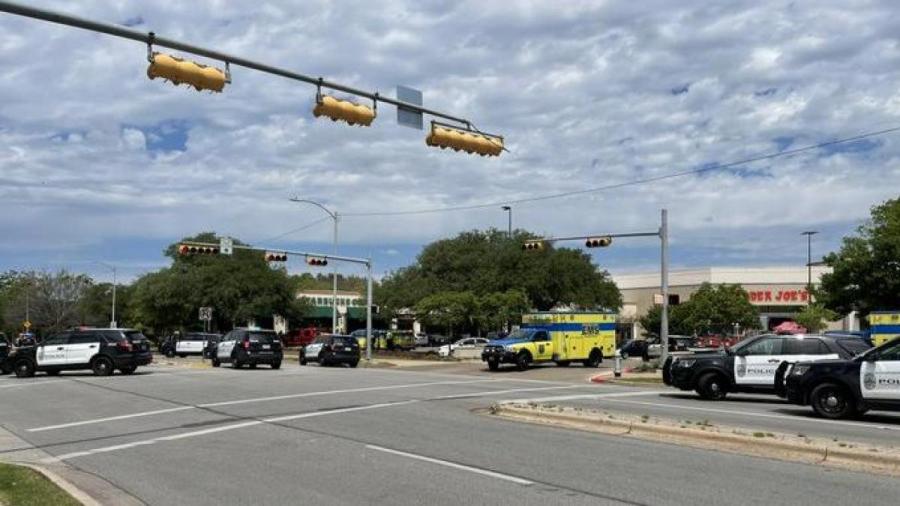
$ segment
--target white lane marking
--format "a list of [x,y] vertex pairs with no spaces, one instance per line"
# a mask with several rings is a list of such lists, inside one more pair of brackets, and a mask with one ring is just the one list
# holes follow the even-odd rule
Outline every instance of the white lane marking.
[[488,382],[493,380],[467,380],[463,381],[451,381],[394,385],[385,386],[310,392],[269,397],[253,398],[185,406],[167,409],[141,412],[115,416],[33,428],[27,429],[28,432],[40,432],[94,424],[140,417],[150,416],[186,410],[217,407],[251,403],[276,401],[280,400],[351,393],[379,391],[445,385],[469,384],[474,383]]
[[432,386],[466,384],[488,382],[495,380],[466,380],[464,381],[451,381],[407,384],[376,387],[369,387],[313,392],[267,397],[236,400],[202,404],[197,407],[204,408],[217,407],[260,402],[329,395],[337,394],[367,392]]
[[603,399],[621,397],[626,397],[650,395],[659,395],[662,391],[627,391],[625,392],[618,392],[598,394],[582,394],[526,399],[512,399],[501,401],[501,403],[510,402],[540,402],[563,401],[571,400],[594,399]]
[[295,414],[237,423],[217,427],[139,441],[69,453],[47,458],[41,460],[42,463],[53,463],[74,458],[103,453],[112,452],[142,446],[196,437],[254,426],[266,424],[352,412],[400,406],[420,402],[417,399],[392,403],[383,403],[361,406]]
[[195,406],[184,406],[180,407],[150,411],[129,414],[81,421],[41,427],[27,429],[28,432],[39,432],[79,426],[135,418],[175,412],[192,409],[196,409]]
[[521,478],[492,471],[486,469],[469,466],[447,461],[391,449],[373,445],[366,445],[366,448],[377,451],[435,464],[494,478],[522,485],[533,485],[534,482]]
[[570,385],[566,386],[539,387],[531,388],[512,389],[481,392],[475,392],[459,394],[453,394],[431,398],[431,400],[456,399],[461,398],[479,397],[491,395],[496,395],[523,392],[540,391],[566,389],[584,388],[584,385]]
[[900,426],[888,426],[865,423],[823,419],[817,418],[803,418],[791,416],[743,411],[719,409],[695,407],[672,404],[611,399],[611,402],[615,402],[649,406],[690,410],[734,415],[787,420],[804,423],[811,422],[824,424],[841,425],[850,426],[860,428],[869,428],[896,431],[900,431]]
[[20,387],[34,386],[65,382],[70,382],[71,380],[61,380],[51,380],[41,381],[25,382],[6,385],[0,385],[0,389]]

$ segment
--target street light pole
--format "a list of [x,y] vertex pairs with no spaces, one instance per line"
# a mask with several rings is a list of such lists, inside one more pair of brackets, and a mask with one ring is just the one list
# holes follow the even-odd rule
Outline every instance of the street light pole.
[[112,302],[111,315],[110,328],[116,328],[117,324],[116,315],[116,304],[117,270],[116,266],[103,262],[97,261],[97,263],[111,270],[113,275],[112,294]]
[[818,231],[805,231],[800,234],[805,235],[807,238],[808,253],[807,258],[808,282],[807,285],[807,301],[809,305],[811,303],[812,283],[811,266],[812,268],[811,259],[811,237],[816,234],[818,234]]
[[[295,198],[290,199],[292,202],[312,204],[318,207],[328,214],[333,219],[333,255],[337,256],[338,250],[338,226],[339,216],[337,211],[332,211],[318,202],[307,199]],[[332,333],[336,332],[337,322],[337,265],[333,265],[332,282],[333,280],[332,307]]]
[[512,239],[512,210],[511,206],[507,205],[505,205],[500,208],[508,212],[508,238]]

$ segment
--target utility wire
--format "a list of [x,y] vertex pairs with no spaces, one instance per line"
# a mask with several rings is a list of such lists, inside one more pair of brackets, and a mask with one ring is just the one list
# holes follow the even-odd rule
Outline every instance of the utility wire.
[[415,215],[482,209],[512,204],[518,204],[562,198],[651,183],[690,175],[722,170],[759,161],[791,156],[831,146],[867,139],[900,131],[900,127],[893,127],[887,129],[868,132],[854,136],[838,139],[778,152],[759,155],[724,164],[718,164],[708,167],[688,170],[585,189],[511,200],[496,201],[489,203],[405,211],[366,212],[342,213],[343,217],[369,217]]
[[308,229],[324,221],[332,219],[329,215],[309,223],[301,227],[294,229],[288,231],[281,234],[258,242],[262,244],[268,243],[282,238],[289,235]]

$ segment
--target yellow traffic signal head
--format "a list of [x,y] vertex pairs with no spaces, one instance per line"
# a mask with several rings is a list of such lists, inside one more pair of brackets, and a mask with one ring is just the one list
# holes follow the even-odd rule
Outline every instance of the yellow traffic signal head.
[[498,156],[504,149],[504,142],[502,137],[484,134],[440,124],[433,123],[431,131],[426,138],[426,144],[430,146],[439,147],[443,149],[450,148],[456,151],[463,151],[484,156]]
[[221,92],[228,80],[226,73],[220,69],[175,57],[167,54],[159,53],[152,53],[151,62],[147,70],[148,77],[152,79],[159,77],[170,80],[176,85],[184,83],[189,84],[199,91],[206,90]]
[[526,251],[538,250],[542,250],[544,246],[544,242],[541,240],[527,240],[522,244],[522,249]]
[[351,125],[370,126],[376,115],[373,109],[364,105],[356,104],[350,101],[342,100],[326,95],[321,95],[313,111],[314,116],[318,118],[324,116],[328,117],[335,121],[341,120],[346,122]]
[[585,246],[589,248],[600,247],[605,247],[609,246],[612,242],[612,238],[608,236],[604,236],[600,237],[593,237],[586,239]]

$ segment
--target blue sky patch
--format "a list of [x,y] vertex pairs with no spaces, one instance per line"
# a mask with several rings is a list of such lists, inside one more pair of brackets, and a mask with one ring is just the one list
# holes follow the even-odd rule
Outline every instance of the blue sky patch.
[[146,149],[152,153],[160,152],[181,151],[185,151],[188,133],[192,125],[188,120],[169,120],[150,126],[128,125],[122,125],[124,127],[137,129],[144,133],[146,140]]

